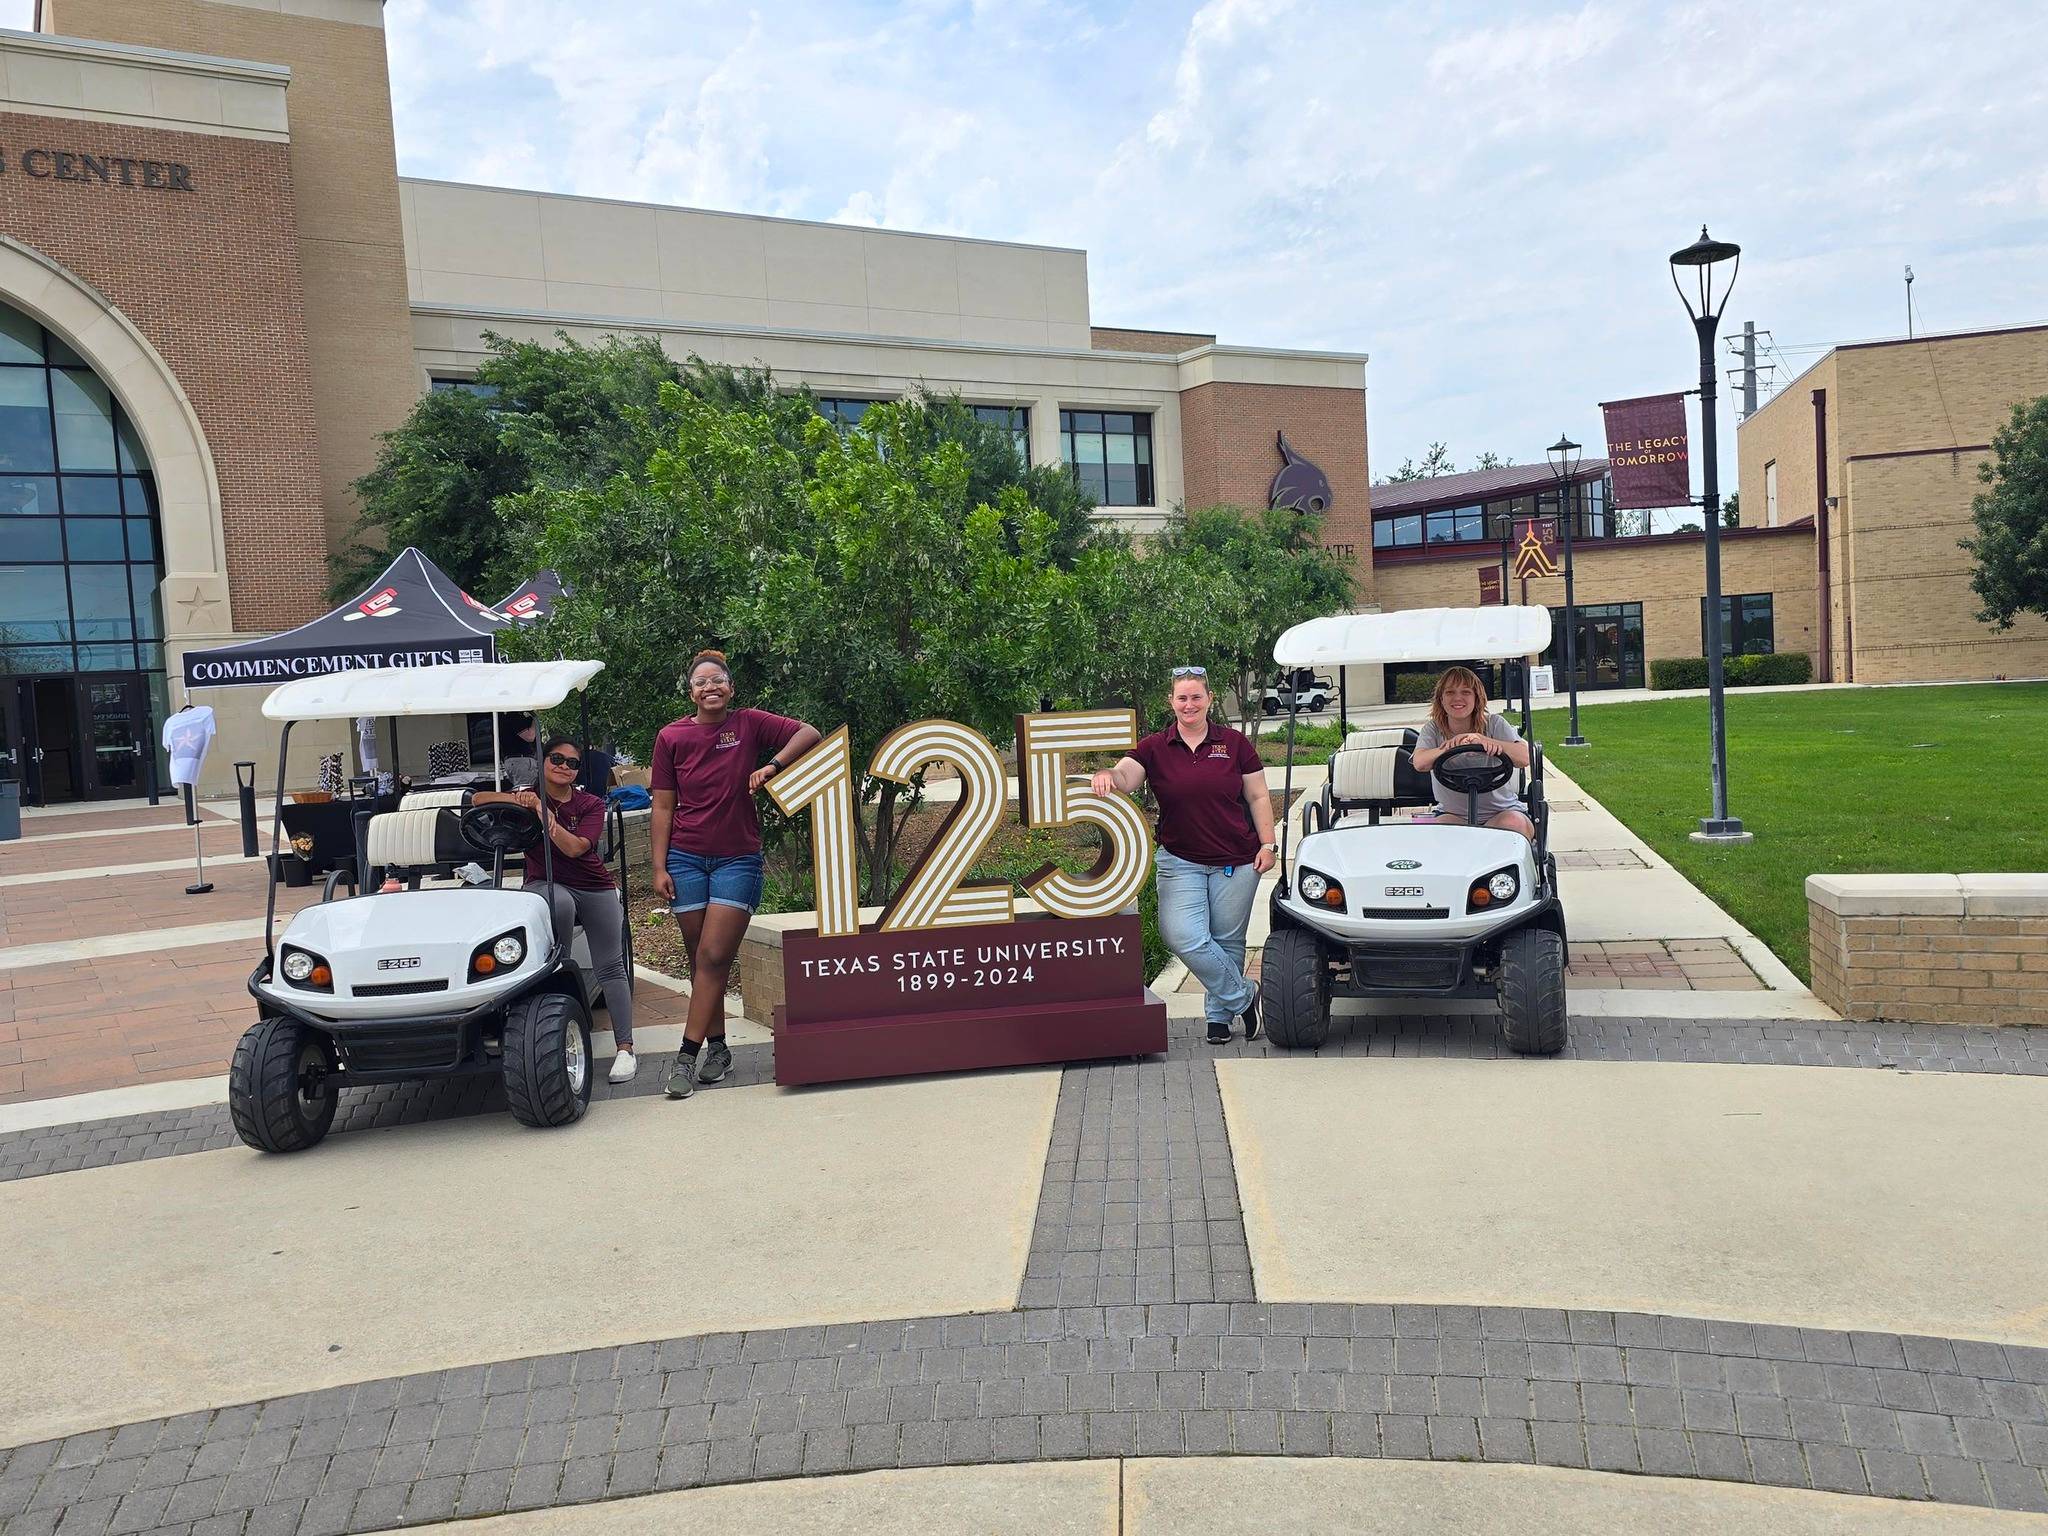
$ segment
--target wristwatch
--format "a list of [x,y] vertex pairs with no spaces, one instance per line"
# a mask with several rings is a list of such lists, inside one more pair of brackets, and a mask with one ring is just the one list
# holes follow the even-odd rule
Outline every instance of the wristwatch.
[[1261,851],[1273,852],[1277,853],[1278,843],[1267,843],[1261,845]]
[[764,766],[772,775],[781,772],[785,765],[777,759],[772,758]]

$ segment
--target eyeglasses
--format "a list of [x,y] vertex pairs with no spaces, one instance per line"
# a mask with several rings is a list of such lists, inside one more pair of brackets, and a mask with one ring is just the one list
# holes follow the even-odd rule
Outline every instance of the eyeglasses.
[[1179,666],[1171,669],[1171,675],[1175,680],[1190,677],[1207,678],[1206,668],[1202,666]]
[[572,758],[559,753],[550,753],[547,758],[548,763],[559,768],[575,769],[580,767],[580,758]]

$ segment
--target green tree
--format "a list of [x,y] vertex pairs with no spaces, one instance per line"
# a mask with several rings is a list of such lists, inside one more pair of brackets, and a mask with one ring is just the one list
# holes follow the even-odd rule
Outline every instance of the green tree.
[[1474,462],[1473,469],[1482,471],[1510,467],[1510,461],[1492,451],[1481,452]]
[[1722,502],[1722,527],[1727,528],[1740,527],[1739,491],[1728,495]]
[[1239,590],[1229,569],[1215,552],[1197,545],[1161,540],[1140,547],[1127,531],[1113,530],[1098,536],[1079,557],[1066,584],[1059,626],[1064,679],[1053,692],[1058,708],[1129,706],[1138,712],[1140,734],[1156,724],[1168,695],[1172,668],[1183,664],[1216,668],[1230,641],[1231,617],[1239,608]]
[[2048,616],[2048,395],[2013,405],[2009,420],[1992,435],[1992,461],[1978,465],[1978,479],[1991,488],[1972,499],[1975,536],[1959,543],[1977,559],[1970,586],[1982,604],[1975,617],[2002,630],[2010,629],[2021,612]]
[[[1061,568],[1069,568],[1096,532],[1093,499],[1081,490],[1067,466],[1057,463],[1030,465],[1018,452],[1011,428],[980,419],[957,393],[939,395],[920,390],[906,403],[914,408],[901,414],[902,429],[919,452],[928,452],[944,441],[960,445],[968,464],[967,503],[995,505],[1006,488],[1018,487],[1029,504],[1046,515],[1052,527],[1048,556]],[[1017,543],[1018,529],[1010,527],[1013,546]]]
[[1210,673],[1236,693],[1241,722],[1248,727],[1260,711],[1265,680],[1274,674],[1273,648],[1283,630],[1305,619],[1342,611],[1353,601],[1350,563],[1319,543],[1321,518],[1286,511],[1258,513],[1221,505],[1178,515],[1159,539],[1176,556],[1200,549],[1214,556],[1228,576],[1235,595]]
[[1403,483],[1455,473],[1455,466],[1444,442],[1438,441],[1431,444],[1419,464],[1411,457],[1404,460],[1400,468],[1379,483]]

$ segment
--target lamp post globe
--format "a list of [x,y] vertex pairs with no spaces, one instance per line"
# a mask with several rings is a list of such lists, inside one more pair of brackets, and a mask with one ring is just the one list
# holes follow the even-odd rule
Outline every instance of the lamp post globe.
[[1705,557],[1704,648],[1706,652],[1710,706],[1712,812],[1690,836],[1694,841],[1714,843],[1747,843],[1752,837],[1728,811],[1720,552],[1720,510],[1713,346],[1721,315],[1739,268],[1740,248],[1732,243],[1712,239],[1703,224],[1698,240],[1668,257],[1673,283],[1694,324],[1699,352],[1701,429],[1703,454],[1701,507]]
[[1545,450],[1557,482],[1557,504],[1562,541],[1565,594],[1565,654],[1569,699],[1569,731],[1563,742],[1564,746],[1583,746],[1587,744],[1579,725],[1578,680],[1573,548],[1575,512],[1572,502],[1574,477],[1581,459],[1581,446],[1561,433],[1559,441]]

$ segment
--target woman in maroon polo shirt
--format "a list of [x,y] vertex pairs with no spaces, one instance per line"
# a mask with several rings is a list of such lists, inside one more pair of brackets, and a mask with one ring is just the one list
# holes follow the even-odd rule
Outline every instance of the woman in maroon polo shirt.
[[548,870],[538,845],[524,856],[527,888],[547,890],[557,935],[567,944],[575,926],[583,927],[588,938],[595,977],[601,987],[617,1050],[608,1078],[615,1084],[630,1081],[638,1071],[633,1046],[632,996],[625,943],[625,915],[613,875],[602,859],[606,800],[576,786],[582,753],[574,738],[552,734],[542,748],[541,781],[545,796],[530,790],[507,793],[484,792],[471,796],[471,804],[498,802],[519,804],[539,816],[552,847],[553,887],[541,887]]
[[1261,875],[1273,868],[1277,850],[1272,809],[1261,760],[1248,737],[1210,719],[1213,699],[1204,667],[1173,668],[1172,726],[1143,739],[1112,768],[1093,775],[1095,793],[1131,792],[1149,781],[1159,806],[1155,865],[1161,938],[1203,984],[1209,1044],[1229,1043],[1233,1015],[1242,1017],[1247,1042],[1260,1033],[1256,985],[1244,975],[1245,938]]
[[663,728],[657,735],[651,761],[654,887],[675,914],[690,960],[691,988],[685,1034],[665,1087],[669,1098],[687,1098],[698,1083],[717,1082],[730,1070],[731,1055],[725,1040],[724,999],[734,958],[764,888],[760,829],[753,796],[772,777],[822,738],[812,725],[755,708],[732,708],[732,680],[724,653],[707,649],[693,657],[684,677],[696,712]]

